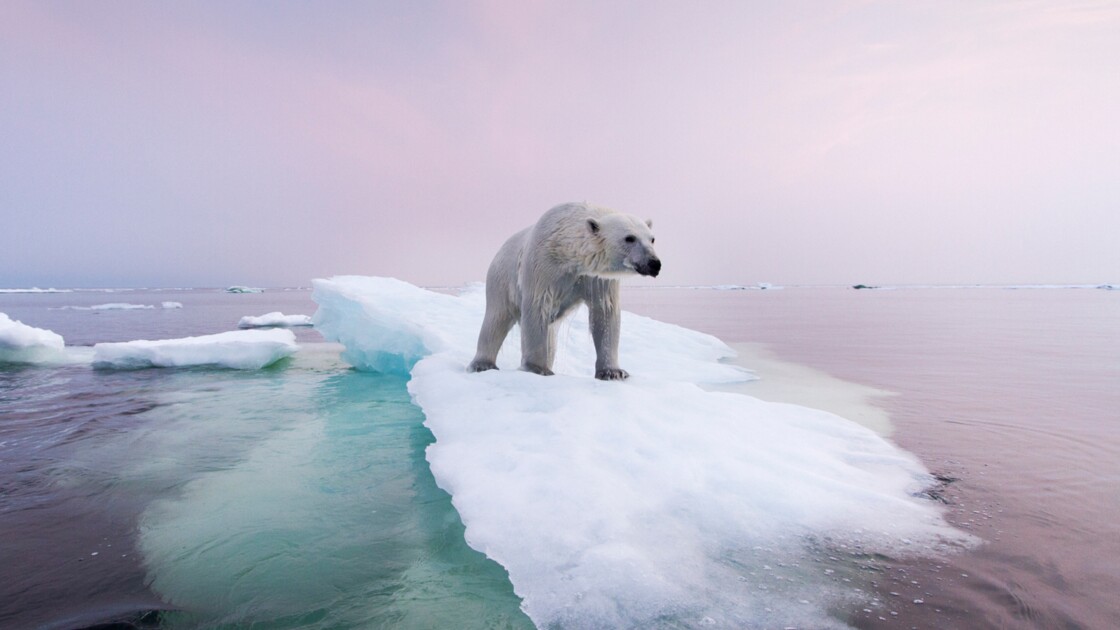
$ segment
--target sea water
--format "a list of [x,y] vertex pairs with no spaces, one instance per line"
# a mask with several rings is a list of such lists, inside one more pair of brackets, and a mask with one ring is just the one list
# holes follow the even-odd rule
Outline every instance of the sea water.
[[[314,331],[297,329],[302,351],[274,368],[249,372],[201,368],[109,371],[78,367],[0,367],[0,627],[82,627],[113,619],[144,620],[170,627],[379,627],[529,627],[503,568],[468,546],[449,496],[436,486],[423,454],[432,439],[401,378],[349,370]],[[953,522],[984,537],[985,546],[947,560],[879,563],[856,569],[871,589],[867,598],[835,611],[837,619],[859,627],[995,627],[1013,624],[1115,626],[1117,473],[1116,379],[1118,372],[1117,293],[1070,289],[859,292],[839,289],[795,289],[740,292],[634,289],[624,293],[625,308],[717,334],[729,342],[764,342],[775,355],[859,383],[889,415],[895,440],[925,457],[928,466],[950,480],[941,490]],[[307,290],[236,295],[202,290],[1,295],[0,313],[64,335],[68,344],[178,337],[231,330],[244,315],[314,313]],[[176,309],[70,309],[117,302],[158,305],[166,300],[184,305]],[[796,398],[807,373],[795,370],[775,395]],[[791,567],[768,567],[794,576]]]

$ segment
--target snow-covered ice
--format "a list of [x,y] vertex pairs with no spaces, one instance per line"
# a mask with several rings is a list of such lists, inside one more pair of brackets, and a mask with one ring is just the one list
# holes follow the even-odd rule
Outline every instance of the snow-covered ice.
[[181,367],[192,366],[217,366],[238,369],[258,369],[272,364],[295,353],[298,349],[294,334],[288,329],[233,331],[211,335],[151,341],[145,340],[109,343],[99,343],[94,346],[93,366],[101,368]]
[[280,327],[291,327],[312,326],[311,317],[306,315],[286,315],[281,312],[275,311],[259,316],[245,316],[240,319],[238,324],[238,328]]
[[[561,327],[554,377],[519,372],[518,332],[513,330],[498,360],[501,371],[466,373],[485,305],[478,288],[457,296],[434,293],[389,278],[339,277],[314,282],[315,326],[327,338],[345,344],[344,358],[359,369],[412,374],[408,387],[435,437],[426,454],[438,484],[450,493],[465,525],[467,542],[505,567],[527,614],[540,627],[643,627],[658,623],[693,625],[707,619],[728,627],[768,627],[782,623],[811,627],[841,626],[827,611],[836,599],[853,595],[837,576],[822,584],[814,550],[822,551],[826,562],[835,549],[893,555],[938,554],[976,541],[947,524],[935,502],[918,496],[933,480],[919,462],[870,430],[826,412],[700,388],[697,384],[741,381],[753,375],[720,361],[733,355],[732,349],[711,336],[627,313],[623,316],[620,362],[633,376],[623,383],[593,380],[594,354],[583,309]],[[768,563],[785,568],[776,581]],[[813,601],[791,609],[788,601]]]
[[162,309],[179,309],[183,308],[183,304],[179,302],[173,301],[165,301],[161,303]]
[[38,363],[62,361],[64,356],[64,340],[62,336],[50,330],[33,327],[12,319],[6,313],[0,313],[0,363]]

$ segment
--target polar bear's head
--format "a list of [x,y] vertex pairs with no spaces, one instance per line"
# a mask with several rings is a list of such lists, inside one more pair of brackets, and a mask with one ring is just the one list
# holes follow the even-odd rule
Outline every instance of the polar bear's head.
[[612,213],[587,219],[588,230],[602,243],[603,250],[600,259],[602,268],[596,269],[594,275],[608,277],[635,273],[646,276],[657,277],[661,268],[661,262],[654,248],[655,239],[652,233],[652,221],[643,221],[634,216],[620,213]]

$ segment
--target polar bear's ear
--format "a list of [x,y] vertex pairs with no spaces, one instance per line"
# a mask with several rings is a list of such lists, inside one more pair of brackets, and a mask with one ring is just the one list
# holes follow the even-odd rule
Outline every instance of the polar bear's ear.
[[653,223],[651,219],[647,219],[645,222],[648,228],[652,229]]
[[590,230],[593,234],[597,234],[599,232],[600,228],[599,224],[593,219],[588,219],[587,222]]

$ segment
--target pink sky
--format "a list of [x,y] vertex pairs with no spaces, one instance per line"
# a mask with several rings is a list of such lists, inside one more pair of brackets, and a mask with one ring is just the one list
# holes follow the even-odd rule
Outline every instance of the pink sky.
[[1049,283],[1120,283],[1120,5],[1108,2],[530,2],[290,3],[8,2],[0,8],[0,287],[305,285],[314,277],[353,273],[396,276],[419,284],[452,285],[480,279],[504,238],[559,202],[585,200],[653,219],[664,270],[656,284]]

